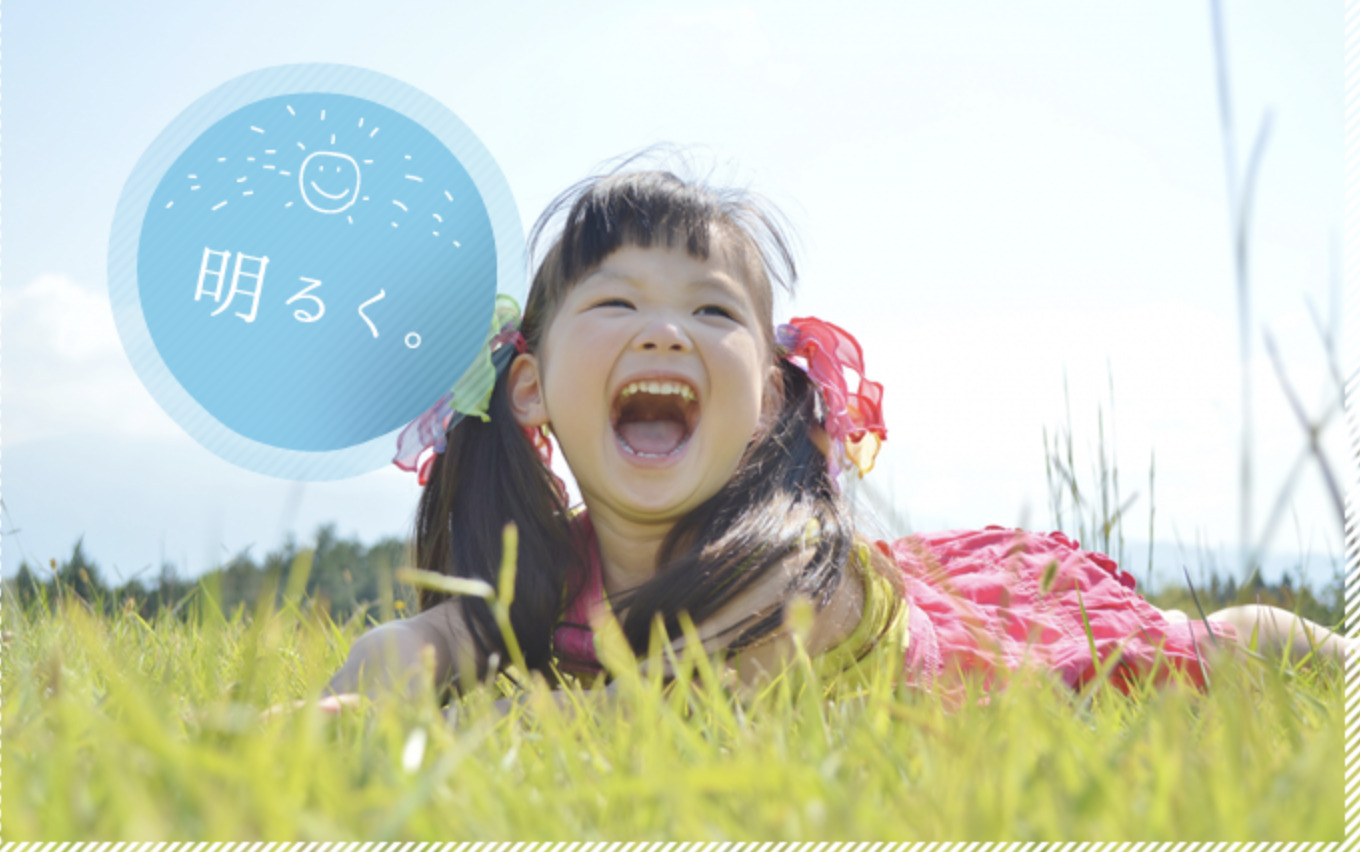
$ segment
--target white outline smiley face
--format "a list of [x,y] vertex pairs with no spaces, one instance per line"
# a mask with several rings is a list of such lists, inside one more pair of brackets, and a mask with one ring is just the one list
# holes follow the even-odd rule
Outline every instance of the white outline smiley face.
[[[307,156],[299,169],[299,184],[304,202],[314,210],[322,213],[331,214],[342,212],[354,204],[358,198],[361,177],[358,165],[354,158],[342,153],[325,151],[318,151]],[[327,191],[317,184],[316,179],[308,180],[308,166],[317,157],[333,158],[346,161],[353,170],[353,184],[348,186],[348,180],[341,193],[335,194]],[[338,162],[335,166],[338,174],[343,174],[343,167]],[[324,171],[325,166],[321,165],[317,171]],[[308,182],[311,186],[309,194]]]

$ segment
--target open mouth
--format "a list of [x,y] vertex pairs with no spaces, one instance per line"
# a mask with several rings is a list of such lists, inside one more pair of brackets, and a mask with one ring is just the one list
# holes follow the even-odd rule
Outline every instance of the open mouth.
[[644,459],[661,459],[677,454],[685,445],[693,433],[699,419],[699,403],[694,389],[685,382],[667,379],[635,381],[623,386],[614,402],[611,415],[614,430],[620,444],[627,452]]

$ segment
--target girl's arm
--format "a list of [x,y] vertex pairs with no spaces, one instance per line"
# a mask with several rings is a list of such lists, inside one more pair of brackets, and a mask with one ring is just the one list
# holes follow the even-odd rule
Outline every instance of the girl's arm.
[[476,649],[458,601],[451,598],[409,619],[388,622],[367,632],[354,642],[344,666],[331,678],[327,686],[328,694],[339,697],[328,704],[342,705],[352,702],[355,694],[360,693],[372,696],[384,692],[394,692],[414,699],[431,689],[465,675],[475,678]]
[[[1321,658],[1331,658],[1344,665],[1347,653],[1354,653],[1360,649],[1360,641],[1335,633],[1320,625],[1296,615],[1290,611],[1267,605],[1244,605],[1227,608],[1207,615],[1208,621],[1232,624],[1236,630],[1239,643],[1245,646],[1256,636],[1258,651],[1269,656],[1280,656],[1287,650],[1296,665],[1311,654]],[[1183,613],[1175,612],[1172,620],[1187,620]]]

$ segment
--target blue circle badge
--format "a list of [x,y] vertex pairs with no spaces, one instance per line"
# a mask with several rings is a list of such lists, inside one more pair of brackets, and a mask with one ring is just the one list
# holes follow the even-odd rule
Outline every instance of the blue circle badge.
[[350,66],[304,65],[268,69],[233,80],[193,104],[158,137],[136,166],[119,201],[110,246],[109,283],[116,324],[133,365],[159,404],[206,448],[243,467],[279,477],[320,480],[356,475],[381,467],[393,457],[396,432],[431,406],[466,370],[486,339],[497,289],[519,296],[524,284],[523,238],[512,196],[494,161],[467,127],[438,102],[393,79]]

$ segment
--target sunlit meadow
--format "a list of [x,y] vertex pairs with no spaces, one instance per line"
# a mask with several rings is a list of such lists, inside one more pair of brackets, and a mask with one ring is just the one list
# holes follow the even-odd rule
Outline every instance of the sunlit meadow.
[[866,686],[825,692],[804,660],[759,693],[741,693],[708,659],[695,655],[668,660],[677,677],[663,683],[660,666],[638,668],[627,654],[612,654],[617,676],[611,690],[550,692],[538,682],[478,689],[447,712],[434,701],[382,701],[332,718],[314,707],[261,713],[318,695],[364,624],[338,624],[297,594],[304,556],[282,601],[223,617],[207,584],[181,611],[147,622],[129,608],[106,617],[67,590],[22,612],[7,607],[3,676],[4,839],[469,840],[494,839],[1342,839],[1343,680],[1339,667],[1244,659],[1217,665],[1207,693],[1175,684],[1126,697],[1101,681],[1079,695],[1034,675],[985,700],[975,693],[957,702],[894,685],[890,670],[867,672]]

